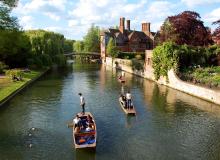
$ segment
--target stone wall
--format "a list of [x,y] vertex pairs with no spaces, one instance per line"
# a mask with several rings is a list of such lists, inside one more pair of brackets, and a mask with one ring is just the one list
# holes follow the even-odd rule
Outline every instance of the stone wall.
[[219,90],[215,90],[199,86],[180,80],[172,69],[168,72],[168,82],[165,77],[161,77],[157,82],[154,77],[151,57],[152,59],[152,51],[146,51],[144,71],[141,71],[133,70],[131,65],[131,61],[129,60],[119,59],[117,58],[113,59],[109,57],[106,57],[106,59],[105,64],[125,71],[154,81],[160,84],[165,85],[178,90],[186,93],[203,99],[220,105],[220,92]]

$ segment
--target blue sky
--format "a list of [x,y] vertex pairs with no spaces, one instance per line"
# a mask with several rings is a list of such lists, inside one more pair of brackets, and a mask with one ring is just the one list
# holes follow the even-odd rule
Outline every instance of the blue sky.
[[43,29],[62,33],[66,38],[79,40],[83,38],[91,24],[97,25],[101,28],[108,28],[119,24],[119,18],[123,16],[124,17],[131,20],[131,29],[140,30],[142,22],[151,22],[151,31],[157,31],[160,27],[166,17],[174,15],[186,10],[191,10],[199,13],[206,26],[211,27],[213,30],[216,26],[211,25],[212,22],[220,19],[220,0],[19,0],[18,6],[13,10],[12,14],[18,18],[20,24],[24,30],[35,29]]

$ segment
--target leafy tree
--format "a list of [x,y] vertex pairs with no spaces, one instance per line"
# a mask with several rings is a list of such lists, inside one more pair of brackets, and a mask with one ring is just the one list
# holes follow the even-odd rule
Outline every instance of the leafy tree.
[[165,21],[161,29],[161,34],[160,38],[161,42],[168,41],[172,41],[180,45],[185,44],[195,46],[204,46],[208,45],[212,42],[210,29],[204,26],[203,21],[200,20],[201,16],[197,13],[192,11],[185,11],[177,15],[168,17]]
[[98,26],[96,26],[92,25],[90,29],[89,28],[88,32],[84,38],[84,50],[87,52],[100,52],[100,30]]
[[110,39],[107,46],[107,54],[114,58],[116,58],[118,56],[118,52],[115,42],[113,38],[110,38]]
[[82,48],[84,48],[84,44],[83,41],[76,41],[73,45],[73,50],[76,52],[81,52],[85,49]]
[[64,42],[64,53],[68,53],[73,52],[73,45],[75,41],[76,40],[71,40],[65,39]]
[[214,30],[213,35],[214,37],[215,35],[216,40],[219,41],[220,41],[220,20],[214,22],[212,23],[218,25],[218,27]]
[[27,63],[26,59],[30,56],[31,50],[31,46],[29,40],[25,34],[23,32],[15,30],[0,30],[0,61],[2,61],[6,64],[11,67],[18,67],[25,66]]
[[0,2],[1,2],[6,5],[10,7],[15,7],[17,4],[18,0],[0,0]]

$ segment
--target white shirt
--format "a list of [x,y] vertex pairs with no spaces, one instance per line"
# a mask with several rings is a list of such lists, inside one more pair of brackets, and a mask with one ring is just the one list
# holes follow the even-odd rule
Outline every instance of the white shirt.
[[80,103],[81,105],[85,103],[85,100],[83,96],[80,96]]
[[76,124],[78,124],[78,123],[80,120],[80,118],[76,118],[78,117],[74,118],[73,122]]
[[126,99],[131,99],[131,94],[130,93],[126,93]]
[[89,127],[88,128],[87,126],[86,131],[91,131],[93,129]]
[[124,78],[125,75],[125,72],[123,71],[122,70],[121,74]]

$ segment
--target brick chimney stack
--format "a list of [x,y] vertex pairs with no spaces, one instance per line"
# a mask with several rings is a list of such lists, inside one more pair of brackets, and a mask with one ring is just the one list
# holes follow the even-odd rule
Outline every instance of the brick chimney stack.
[[142,23],[142,30],[146,35],[150,36],[150,23]]
[[127,30],[130,31],[130,20],[127,20]]
[[120,18],[120,23],[119,30],[123,33],[124,33],[125,27],[125,18],[123,17]]

